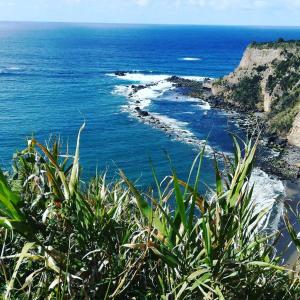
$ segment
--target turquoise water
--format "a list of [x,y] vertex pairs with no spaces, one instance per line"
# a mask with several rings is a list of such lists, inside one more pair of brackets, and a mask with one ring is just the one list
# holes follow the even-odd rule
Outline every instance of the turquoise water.
[[[134,180],[140,178],[140,182],[149,184],[153,182],[149,162],[149,158],[153,161],[160,179],[169,173],[169,167],[164,151],[169,153],[181,177],[186,177],[187,172],[197,151],[197,146],[180,141],[170,137],[163,132],[137,120],[126,107],[128,101],[124,92],[120,92],[120,87],[140,82],[151,81],[152,75],[170,75],[216,77],[222,76],[232,71],[238,64],[246,45],[253,40],[260,41],[276,40],[280,37],[287,39],[300,38],[300,28],[286,28],[177,26],[109,25],[77,24],[17,23],[0,23],[0,162],[2,167],[7,167],[15,150],[24,148],[26,137],[33,135],[43,142],[52,134],[60,135],[64,142],[74,146],[78,129],[85,118],[86,128],[82,136],[81,151],[81,161],[84,179],[93,176],[97,169],[102,170],[109,168],[110,177],[115,176],[117,168],[121,168]],[[166,89],[161,95],[153,98],[147,109],[170,119],[173,125],[183,127],[201,141],[209,136],[208,144],[215,149],[227,152],[231,152],[231,142],[226,131],[238,130],[225,113],[202,108],[195,102],[184,99],[173,101],[176,91]],[[208,155],[203,168],[203,180],[208,183],[214,182],[212,164]],[[110,76],[115,70],[136,71],[134,82],[130,76],[123,78]]]

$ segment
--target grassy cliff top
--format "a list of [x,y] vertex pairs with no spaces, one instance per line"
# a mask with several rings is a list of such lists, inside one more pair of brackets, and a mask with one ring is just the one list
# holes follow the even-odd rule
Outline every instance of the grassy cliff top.
[[281,38],[276,41],[272,42],[252,42],[249,46],[250,48],[254,48],[265,49],[263,48],[284,49],[289,48],[300,47],[300,40],[285,40]]

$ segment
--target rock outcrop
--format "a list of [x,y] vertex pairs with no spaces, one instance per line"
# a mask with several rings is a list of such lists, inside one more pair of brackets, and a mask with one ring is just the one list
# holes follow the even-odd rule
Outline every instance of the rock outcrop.
[[[300,148],[300,112],[299,112],[296,117],[294,121],[293,126],[289,135],[288,134],[288,139],[289,143],[296,146]],[[300,164],[300,161],[299,162]],[[299,166],[300,168],[300,165]]]
[[300,112],[300,41],[290,41],[286,42],[281,40],[273,43],[254,43],[248,46],[239,65],[235,71],[221,79],[217,80],[212,87],[212,93],[218,97],[242,110],[256,111],[265,112],[267,119],[267,127],[270,133],[275,133],[279,136],[288,137],[289,143],[300,147],[300,128],[299,124]]

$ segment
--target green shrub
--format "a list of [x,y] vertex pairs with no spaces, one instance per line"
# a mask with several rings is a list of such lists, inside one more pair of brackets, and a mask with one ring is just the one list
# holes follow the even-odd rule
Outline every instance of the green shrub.
[[246,108],[255,110],[256,109],[256,105],[261,101],[261,87],[260,85],[261,77],[257,75],[256,76],[250,77],[245,77],[240,80],[238,84],[233,87],[232,92],[232,97],[234,101],[239,103]]
[[250,47],[261,49],[271,48],[276,49],[284,49],[294,47],[300,47],[300,41],[298,40],[288,40],[278,39],[277,41],[271,42],[252,42],[250,45]]
[[279,62],[275,61],[273,62],[274,70],[274,74],[268,77],[267,85],[267,89],[271,94],[278,83],[282,90],[286,92],[293,89],[295,85],[299,82],[300,78],[300,58],[296,55],[287,52],[285,53],[286,59]]
[[291,108],[287,108],[277,113],[274,113],[271,117],[269,121],[270,127],[270,131],[274,133],[286,135],[290,130],[291,129],[296,116],[299,112],[300,110],[300,106],[296,104],[296,106]]
[[[199,194],[201,167],[205,148],[201,151],[192,164],[190,175],[187,181],[180,180],[172,167],[171,176],[159,183],[153,171],[157,189],[142,193],[121,171],[119,181],[108,184],[105,175],[98,176],[86,185],[79,182],[79,138],[75,157],[61,154],[60,144],[56,141],[44,146],[33,139],[26,149],[15,156],[12,176],[6,177],[0,172],[0,234],[1,246],[0,288],[4,299],[199,299],[295,299],[300,295],[299,274],[280,265],[281,257],[274,250],[275,233],[269,236],[260,229],[268,211],[256,211],[252,199],[253,186],[249,182],[253,166],[257,143],[239,143],[234,136],[235,160],[225,159],[225,168],[222,172],[215,160],[216,187],[209,197]],[[295,232],[286,218],[289,231],[294,238]]]

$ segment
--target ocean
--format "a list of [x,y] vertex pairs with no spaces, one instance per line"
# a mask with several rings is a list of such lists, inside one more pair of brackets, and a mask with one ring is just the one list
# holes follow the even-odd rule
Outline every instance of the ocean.
[[[272,41],[279,38],[290,39],[300,39],[300,28],[250,27],[132,25],[104,24],[36,23],[24,23],[2,22],[0,26],[0,165],[4,170],[9,166],[14,152],[26,147],[26,138],[34,136],[40,141],[48,140],[50,135],[60,136],[63,142],[70,145],[70,150],[74,151],[77,133],[84,120],[86,125],[81,142],[81,153],[82,179],[87,179],[102,171],[107,171],[110,178],[115,178],[119,169],[123,169],[127,176],[143,187],[153,184],[151,165],[155,167],[157,175],[161,179],[170,174],[170,165],[166,156],[171,157],[179,177],[185,179],[194,158],[206,139],[208,149],[202,169],[202,188],[214,185],[213,151],[232,152],[232,143],[229,132],[243,133],[238,127],[231,116],[195,99],[179,96],[165,78],[174,75],[201,80],[205,77],[216,78],[228,74],[237,66],[247,45],[253,41]],[[175,136],[142,122],[132,114],[132,103],[127,102],[131,84],[150,84],[154,82],[158,83],[144,90],[138,95],[140,104],[177,132]],[[284,192],[284,184],[277,179],[269,176],[257,168],[254,173],[257,201],[265,205],[272,203]],[[116,76],[114,71],[124,71],[126,76]]]

